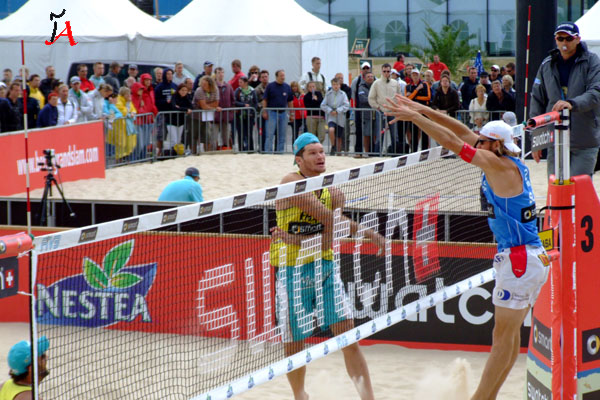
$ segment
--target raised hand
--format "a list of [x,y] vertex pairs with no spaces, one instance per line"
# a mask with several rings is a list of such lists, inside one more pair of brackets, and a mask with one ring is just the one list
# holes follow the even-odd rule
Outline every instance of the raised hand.
[[415,116],[420,114],[417,111],[413,110],[405,104],[399,102],[395,102],[388,97],[386,100],[388,104],[384,105],[385,111],[385,116],[392,116],[396,118],[388,123],[392,124],[398,121],[411,121]]

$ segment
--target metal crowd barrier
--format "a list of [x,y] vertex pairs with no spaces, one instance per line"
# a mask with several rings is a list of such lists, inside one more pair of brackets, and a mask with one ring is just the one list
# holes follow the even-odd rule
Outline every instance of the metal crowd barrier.
[[151,160],[153,156],[151,146],[151,139],[154,128],[154,115],[150,113],[137,114],[133,117],[120,117],[116,118],[104,117],[105,148],[106,166],[110,167]]
[[[389,123],[392,119],[381,112],[370,108],[350,108],[345,114],[342,127],[336,123],[330,135],[325,112],[315,108],[266,108],[258,111],[251,107],[233,107],[219,110],[200,110],[159,112],[156,116],[150,113],[137,115],[133,118],[105,119],[106,157],[108,167],[153,160],[198,154],[209,151],[230,150],[235,152],[292,153],[292,144],[299,134],[307,131],[317,134],[329,154],[363,157],[374,156],[397,156],[436,146],[437,145],[410,122]],[[493,119],[500,119],[504,111],[484,112],[460,110],[453,115],[471,128],[478,129],[471,121],[481,117],[484,123]]]

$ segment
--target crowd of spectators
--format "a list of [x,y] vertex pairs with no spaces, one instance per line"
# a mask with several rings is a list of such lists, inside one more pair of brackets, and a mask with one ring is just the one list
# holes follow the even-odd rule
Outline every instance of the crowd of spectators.
[[[321,71],[321,58],[313,57],[311,70],[304,73],[298,81],[286,82],[285,70],[276,71],[272,80],[270,72],[253,65],[244,73],[241,60],[231,61],[231,80],[225,81],[226,70],[207,60],[200,74],[193,80],[183,73],[183,62],[176,62],[173,68],[157,68],[140,76],[137,65],[129,63],[125,79],[120,78],[123,66],[117,62],[111,63],[106,74],[103,62],[94,62],[91,75],[86,64],[80,64],[66,84],[56,78],[54,66],[47,66],[44,79],[25,70],[28,95],[28,128],[57,126],[103,119],[107,132],[107,142],[113,146],[109,152],[119,159],[127,157],[144,158],[148,151],[165,156],[187,152],[195,154],[202,150],[230,150],[236,144],[241,151],[257,150],[283,152],[286,141],[287,125],[291,126],[293,139],[304,131],[313,132],[322,142],[329,138],[331,155],[348,152],[350,126],[353,119],[356,138],[354,151],[358,157],[382,150],[384,135],[389,129],[388,152],[401,153],[429,147],[428,138],[413,127],[405,124],[392,124],[383,114],[386,98],[399,94],[456,117],[459,110],[467,110],[471,115],[460,117],[477,131],[488,120],[499,118],[501,114],[490,111],[515,111],[514,62],[502,68],[494,64],[489,71],[478,74],[477,68],[469,67],[467,76],[457,86],[446,65],[435,55],[432,63],[420,70],[399,55],[394,65],[384,64],[378,79],[368,62],[361,63],[361,72],[348,86],[340,72],[329,81]],[[11,69],[5,69],[0,87],[0,132],[24,129],[21,75],[13,77]],[[261,136],[260,145],[253,142],[254,122]],[[351,106],[361,111],[350,112]]]

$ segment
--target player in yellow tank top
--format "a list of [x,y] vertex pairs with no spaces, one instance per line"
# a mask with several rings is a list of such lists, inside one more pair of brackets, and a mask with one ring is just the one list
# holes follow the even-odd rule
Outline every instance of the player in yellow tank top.
[[[31,364],[31,347],[30,342],[23,340],[12,346],[8,354],[8,362],[10,369],[10,379],[0,386],[0,400],[27,400],[32,399],[32,388],[33,378],[32,376],[33,368]],[[45,335],[38,339],[38,382],[41,382],[49,373],[47,367],[47,355],[45,354],[49,347],[49,342]]]
[[[299,235],[306,238],[311,235],[323,233],[324,225],[311,215],[296,206],[292,206],[288,208],[276,210],[277,222],[277,227],[283,231],[293,235]],[[300,246],[292,243],[286,244],[282,239],[271,243],[271,264],[275,266],[279,266],[279,251],[284,245],[286,248],[286,266],[295,266],[300,252]],[[325,188],[312,194],[328,209],[333,210],[331,194],[329,189]],[[323,260],[333,260],[333,252],[331,247],[325,249],[320,253]],[[306,264],[314,261],[314,256],[303,258],[302,263]],[[297,175],[302,176],[299,170]]]
[[[312,334],[312,326],[307,328],[306,322],[315,306],[315,287],[322,284],[324,317],[324,322],[336,336],[353,328],[353,320],[342,282],[333,262],[332,240],[333,236],[333,216],[336,209],[343,209],[345,198],[341,190],[331,187],[276,201],[277,226],[272,228],[271,262],[274,267],[279,267],[279,254],[282,248],[286,247],[285,267],[277,269],[277,285],[278,316],[285,320],[282,324],[284,331],[284,347],[287,357],[304,349],[304,339]],[[290,173],[283,177],[282,184],[318,176],[325,171],[325,153],[319,139],[311,133],[304,133],[296,139],[293,146],[295,161],[299,168],[298,172]],[[342,350],[350,376],[362,400],[373,400],[374,396],[367,364],[356,342]],[[288,379],[296,400],[303,400],[309,397],[304,388],[306,366],[288,373]],[[316,236],[321,235],[321,252],[299,259],[299,252],[303,241]],[[364,234],[382,250],[385,246],[385,239],[375,231],[369,230]],[[321,282],[316,282],[315,270],[319,258],[321,262]],[[350,231],[354,234],[358,229],[358,224],[350,220]],[[305,319],[300,315],[303,311]]]

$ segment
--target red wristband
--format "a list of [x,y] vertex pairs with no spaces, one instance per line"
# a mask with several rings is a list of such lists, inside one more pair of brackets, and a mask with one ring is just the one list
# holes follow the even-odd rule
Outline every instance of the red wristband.
[[462,159],[468,163],[471,163],[475,154],[477,150],[477,149],[465,142],[459,154],[459,155]]

